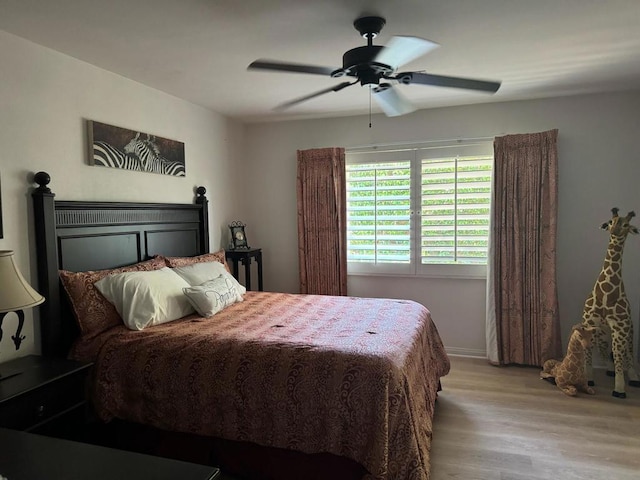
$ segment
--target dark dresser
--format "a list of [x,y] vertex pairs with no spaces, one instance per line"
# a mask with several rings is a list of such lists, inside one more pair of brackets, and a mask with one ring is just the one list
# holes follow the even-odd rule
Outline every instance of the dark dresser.
[[147,480],[211,480],[220,478],[220,473],[218,468],[114,449],[7,429],[0,429],[0,478],[4,477],[10,480],[42,480],[46,479],[57,480],[112,480],[116,479]]

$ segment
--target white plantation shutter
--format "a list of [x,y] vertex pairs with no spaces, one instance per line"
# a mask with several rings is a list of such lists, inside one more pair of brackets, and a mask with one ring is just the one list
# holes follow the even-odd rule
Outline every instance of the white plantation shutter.
[[492,156],[474,156],[460,157],[456,156],[437,159],[422,159],[421,164],[421,252],[420,256],[422,264],[486,264],[488,244],[491,191],[491,176],[493,161]]
[[483,143],[404,148],[390,151],[360,151],[347,153],[346,179],[347,199],[347,256],[349,273],[410,274],[471,277],[486,275],[493,161],[492,143]]
[[411,175],[413,152],[380,153],[352,155],[346,169],[347,213],[347,258],[351,265],[348,270],[363,272],[383,272],[410,273],[412,253],[411,231],[412,221],[412,175]]

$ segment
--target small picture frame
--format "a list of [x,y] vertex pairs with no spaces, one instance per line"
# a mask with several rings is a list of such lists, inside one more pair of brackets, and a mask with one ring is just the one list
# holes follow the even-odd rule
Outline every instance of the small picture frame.
[[233,249],[248,249],[249,247],[246,236],[245,229],[245,224],[239,221],[233,221],[229,226],[231,234],[231,244],[233,245]]

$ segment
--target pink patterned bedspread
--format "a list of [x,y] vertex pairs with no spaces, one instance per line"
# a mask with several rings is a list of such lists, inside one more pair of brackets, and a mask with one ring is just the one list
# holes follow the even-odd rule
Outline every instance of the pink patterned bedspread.
[[416,302],[403,300],[248,292],[244,302],[232,305],[211,318],[190,317],[137,332],[118,327],[106,332],[95,347],[97,362],[93,399],[98,413],[105,422],[115,417],[168,430],[213,436],[312,453],[327,452],[353,459],[369,470],[368,479],[393,480],[428,480],[433,411],[440,377],[449,373],[449,361],[428,310]]

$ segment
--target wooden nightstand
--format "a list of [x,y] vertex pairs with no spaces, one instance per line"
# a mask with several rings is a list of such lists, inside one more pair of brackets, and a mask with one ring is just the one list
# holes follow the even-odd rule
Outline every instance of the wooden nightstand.
[[75,428],[79,427],[84,418],[86,398],[85,393],[85,381],[90,371],[91,363],[84,363],[61,359],[30,355],[0,364],[0,373],[4,370],[20,370],[20,374],[0,380],[0,427],[54,435],[60,434],[65,436]]
[[238,263],[240,262],[244,265],[246,286],[247,290],[251,290],[251,271],[250,267],[252,258],[254,258],[257,264],[258,276],[258,290],[263,292],[262,263],[262,252],[260,248],[250,248],[248,249],[230,249],[225,252],[225,258],[232,261],[233,267],[233,276],[238,280]]

